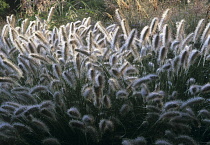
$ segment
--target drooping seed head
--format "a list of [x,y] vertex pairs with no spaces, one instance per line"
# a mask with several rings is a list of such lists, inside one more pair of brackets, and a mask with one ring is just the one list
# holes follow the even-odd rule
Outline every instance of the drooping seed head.
[[129,95],[127,91],[125,90],[120,90],[116,92],[116,99],[126,99],[128,96]]
[[42,140],[42,144],[45,145],[60,145],[60,141],[59,143],[58,139],[51,137],[47,138],[46,138]]
[[47,125],[42,121],[38,119],[34,118],[33,118],[31,122],[32,125],[38,129],[43,132],[45,132],[49,134],[50,134],[50,131]]
[[71,117],[76,119],[81,118],[81,115],[79,111],[76,107],[71,107],[71,108],[67,110],[67,114]]
[[200,97],[193,97],[195,98],[191,98],[182,103],[181,107],[179,108],[183,109],[190,106],[203,103],[205,100],[204,98]]
[[82,117],[82,121],[87,125],[92,125],[95,121],[92,115],[85,115]]
[[124,116],[128,114],[131,110],[131,107],[127,104],[123,104],[120,109],[119,111],[122,116]]
[[85,125],[82,121],[76,120],[71,120],[69,123],[69,125],[70,127],[78,129],[83,130],[85,129]]
[[206,84],[201,87],[201,91],[202,93],[206,93],[210,92],[210,83],[208,83]]
[[99,128],[102,133],[109,132],[113,132],[114,130],[114,125],[112,121],[106,119],[102,119],[101,121],[100,119]]
[[201,86],[199,85],[191,85],[189,89],[189,91],[191,95],[195,95],[199,93],[201,89]]

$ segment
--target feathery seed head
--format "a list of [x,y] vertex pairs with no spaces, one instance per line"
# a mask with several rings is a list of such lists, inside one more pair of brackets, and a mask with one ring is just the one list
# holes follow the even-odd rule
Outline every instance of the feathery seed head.
[[194,64],[195,61],[197,57],[201,55],[200,51],[199,51],[195,49],[191,51],[189,55],[187,63],[188,65],[188,67],[193,64]]
[[110,132],[113,132],[114,130],[114,125],[112,121],[106,119],[102,119],[101,121],[100,119],[99,128],[102,133]]
[[177,24],[177,30],[176,33],[177,31],[176,36],[176,40],[178,41],[182,41],[185,37],[185,20],[184,19],[182,20],[178,23]]
[[81,118],[81,115],[79,111],[76,107],[71,107],[71,108],[67,110],[67,114],[71,117],[77,119]]
[[133,145],[132,141],[130,140],[123,140],[122,143],[122,145]]
[[94,119],[93,116],[89,115],[85,115],[82,117],[82,121],[87,125],[92,125],[94,123]]
[[94,85],[92,88],[92,91],[95,98],[101,98],[103,93],[103,89],[102,91],[103,88],[99,87]]
[[4,102],[3,105],[6,104],[4,105],[9,105],[14,107],[17,108],[21,107],[21,104],[14,102],[9,102],[11,101],[7,102]]
[[1,140],[3,135],[4,140],[5,139],[12,139],[13,138],[14,140],[15,136],[15,132],[14,127],[10,124],[6,122],[4,122],[0,124]]
[[50,134],[50,131],[47,125],[42,121],[38,119],[34,118],[33,118],[31,122],[32,125],[38,129],[43,132],[45,132],[49,134]]
[[85,133],[86,133],[88,137],[90,137],[91,140],[95,142],[99,142],[99,134],[95,127],[91,126],[87,126],[85,129]]
[[206,60],[209,61],[210,61],[210,53],[207,57],[206,55]]
[[153,101],[157,99],[163,99],[164,96],[162,96],[164,95],[158,92],[152,92],[150,93],[149,94],[146,98],[147,101]]
[[111,55],[111,57],[109,59],[110,66],[112,66],[112,67],[117,64],[117,60],[118,62],[117,57],[116,55]]
[[180,116],[181,113],[179,111],[175,111],[171,110],[172,111],[163,112],[161,115],[160,113],[159,120],[165,120],[165,119],[169,120],[174,117],[179,116]]
[[50,137],[48,138],[46,138],[42,140],[42,144],[45,145],[60,145],[60,141],[59,143],[58,139]]
[[165,22],[169,16],[169,13],[172,11],[170,9],[166,9],[163,13],[158,25],[158,31],[162,31],[162,28]]
[[121,71],[120,73],[119,69],[115,68],[111,68],[110,72],[114,77],[119,78],[121,75]]
[[101,87],[103,87],[104,81],[104,76],[103,78],[102,74],[97,74],[95,78],[96,86]]
[[155,51],[159,46],[160,42],[160,38],[159,34],[155,34],[152,38],[152,46]]
[[73,76],[71,75],[66,71],[65,70],[62,74],[62,76],[64,79],[68,84],[69,85],[72,87],[74,86],[72,85],[76,82],[73,81]]
[[210,92],[210,83],[208,83],[206,84],[201,87],[201,91],[202,93],[206,93]]
[[178,72],[180,65],[180,60],[181,60],[180,56],[177,56],[173,59],[172,64],[172,68],[174,72]]
[[32,94],[36,93],[37,91],[37,93],[40,92],[44,91],[48,91],[48,88],[46,86],[40,85],[36,85],[38,86],[33,86],[35,87],[31,88],[29,93]]
[[188,46],[191,41],[192,41],[194,34],[195,33],[192,33],[188,34],[188,35],[181,43],[180,48],[185,48],[185,47],[188,43]]
[[194,33],[193,42],[196,43],[201,34],[201,33],[203,30],[205,26],[205,19],[203,19],[199,20],[199,21]]
[[186,63],[188,58],[189,54],[188,50],[183,50],[180,55],[180,63],[182,64]]
[[91,87],[86,87],[82,89],[82,94],[85,99],[86,100],[87,100],[91,101],[93,98],[93,92]]
[[125,20],[127,19],[122,19],[120,23],[121,25],[121,27],[123,31],[124,35],[124,39],[127,39],[130,32],[130,29],[127,23],[129,23]]
[[142,43],[148,40],[149,36],[149,26],[145,26],[142,30],[140,36],[140,43]]
[[168,49],[164,46],[162,46],[159,51],[158,60],[160,63],[163,63],[165,58],[167,57]]
[[181,144],[183,143],[184,144],[188,144],[189,143],[191,145],[198,145],[198,143],[191,137],[187,135],[178,135],[180,136],[176,137],[176,139],[180,145]]
[[111,106],[111,100],[109,96],[105,95],[102,97],[102,105],[106,108],[110,108]]
[[53,13],[54,13],[55,7],[51,7],[50,11],[47,18],[47,22],[49,23],[51,21]]
[[183,109],[190,106],[197,104],[200,104],[204,102],[206,100],[204,98],[200,97],[193,97],[195,98],[191,98],[184,102],[182,104],[180,108]]
[[4,60],[3,58],[3,62],[2,60],[3,64],[4,64],[12,69],[18,73],[19,77],[23,77],[23,73],[21,69],[20,70],[18,66],[15,65],[17,64],[15,64],[11,61],[10,60],[5,58]]
[[85,128],[85,124],[82,122],[78,120],[71,120],[69,123],[69,125],[70,127],[82,130],[86,129]]
[[120,9],[116,9],[115,11],[115,15],[119,23],[123,20],[123,18],[122,13],[118,10]]
[[53,96],[53,100],[55,104],[60,105],[64,105],[63,102],[64,104],[63,96],[62,98],[62,93],[59,91],[55,91],[57,92],[54,92]]
[[196,81],[195,78],[189,78],[186,83],[189,87],[190,86],[194,84],[195,84]]
[[189,89],[189,91],[191,95],[195,95],[199,93],[200,93],[201,87],[200,85],[191,85]]
[[205,117],[210,118],[210,112],[209,111],[205,109],[201,109],[198,113],[199,114],[196,116],[201,117],[207,118]]
[[54,110],[52,109],[42,108],[40,111],[41,115],[45,118],[47,118],[51,120],[56,121],[56,115]]
[[52,66],[53,70],[53,74],[58,78],[60,78],[60,77],[62,74],[61,66],[58,64],[53,64]]
[[119,111],[122,116],[124,116],[128,114],[131,110],[132,109],[130,105],[126,104],[123,104],[120,109]]
[[115,91],[120,89],[120,85],[118,81],[114,78],[110,78],[108,81],[108,83],[110,87],[111,90]]
[[40,108],[45,108],[54,109],[55,108],[55,104],[50,100],[46,100],[48,101],[44,101],[40,103]]
[[89,69],[87,74],[90,81],[94,81],[95,76],[96,76],[94,68],[91,68]]
[[101,98],[95,97],[94,100],[93,105],[97,108],[101,108],[102,103],[101,102]]
[[128,68],[127,66],[123,73],[124,76],[132,76],[136,74],[138,74],[138,70],[133,66],[129,66]]
[[17,108],[11,105],[6,104],[2,104],[1,107],[3,109],[6,111],[11,112],[11,113],[15,111],[14,110]]
[[163,28],[163,30],[162,35],[163,33],[162,38],[162,45],[164,46],[168,46],[171,39],[171,34],[168,24],[165,24]]
[[147,143],[146,139],[143,137],[138,137],[134,139],[133,142],[135,144],[137,144],[140,145],[138,144],[142,145],[146,145]]
[[155,34],[158,26],[159,20],[156,16],[155,19],[154,17],[150,25],[149,31],[150,35],[151,35]]
[[14,115],[17,116],[21,115],[23,112],[27,110],[27,106],[22,106],[18,108],[14,111]]
[[155,80],[159,78],[158,75],[152,74],[150,74],[148,75],[138,79],[134,80],[132,86],[135,88],[139,86],[141,86],[141,84],[149,82],[153,80]]
[[182,103],[183,102],[179,100],[175,100],[173,101],[169,101],[165,103],[163,107],[166,111],[169,110],[173,110],[179,108]]
[[167,140],[163,140],[159,139],[155,141],[155,145],[174,145]]
[[27,108],[24,112],[24,115],[27,116],[34,113],[38,112],[40,109],[39,105],[30,105],[32,106],[27,106]]
[[129,93],[125,90],[120,90],[116,92],[116,99],[124,99],[128,98]]
[[20,122],[16,122],[11,125],[14,127],[17,131],[18,129],[18,132],[22,134],[27,133],[32,133],[33,132],[32,128],[25,124],[19,123]]
[[180,43],[181,42],[177,40],[173,40],[175,41],[172,41],[170,48],[170,50],[176,52],[176,48]]
[[210,21],[206,26],[202,34],[201,39],[201,41],[200,39],[201,43],[204,43],[205,41],[208,36],[209,33],[210,35]]

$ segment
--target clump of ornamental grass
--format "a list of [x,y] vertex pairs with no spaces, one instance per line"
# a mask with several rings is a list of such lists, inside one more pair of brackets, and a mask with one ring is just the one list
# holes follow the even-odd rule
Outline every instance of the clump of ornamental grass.
[[[7,16],[7,23],[3,28],[1,36],[0,63],[0,91],[1,95],[0,102],[0,141],[3,145],[7,143],[19,145],[59,144],[63,145],[72,144],[79,145],[94,144],[98,145],[107,144],[182,144],[188,143],[193,144],[201,144],[209,141],[209,124],[210,116],[204,114],[209,114],[209,58],[209,24],[204,25],[202,19],[198,24],[194,32],[187,34],[185,30],[184,20],[180,20],[175,34],[171,31],[171,27],[166,23],[172,10],[167,9],[160,19],[156,17],[140,31],[131,28],[120,11],[116,9],[116,14],[119,24],[112,24],[106,27],[100,21],[93,24],[90,17],[75,22],[71,22],[51,29],[48,21],[37,18],[33,22],[26,19],[22,22],[20,27],[16,26],[14,16]],[[52,7],[48,16],[49,20],[54,7]]]

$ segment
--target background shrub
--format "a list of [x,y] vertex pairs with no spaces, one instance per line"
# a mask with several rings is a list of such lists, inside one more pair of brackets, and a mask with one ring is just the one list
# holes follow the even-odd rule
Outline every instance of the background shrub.
[[9,4],[4,1],[5,0],[0,0],[0,15],[1,17],[5,17],[5,14],[7,14],[7,11],[9,7]]

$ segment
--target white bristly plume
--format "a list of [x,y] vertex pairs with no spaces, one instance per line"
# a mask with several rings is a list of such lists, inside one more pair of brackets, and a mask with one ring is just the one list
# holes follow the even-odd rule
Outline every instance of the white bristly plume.
[[53,13],[54,13],[55,7],[51,7],[50,11],[47,18],[47,22],[49,23],[51,21]]

